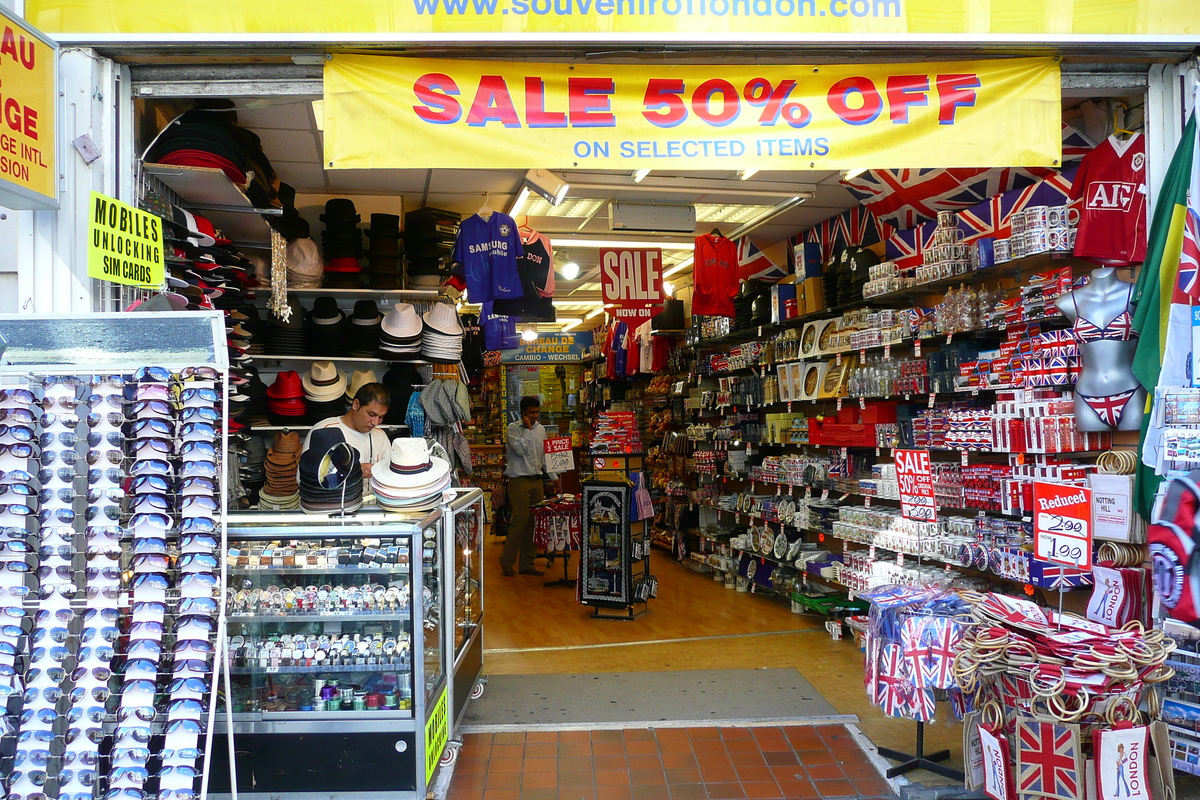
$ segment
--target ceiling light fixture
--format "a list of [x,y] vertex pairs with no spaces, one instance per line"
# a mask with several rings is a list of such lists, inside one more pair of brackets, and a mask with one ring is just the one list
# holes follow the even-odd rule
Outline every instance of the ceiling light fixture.
[[562,332],[566,332],[579,325],[583,322],[583,318],[575,318],[560,318],[556,321],[563,325]]
[[521,339],[526,342],[532,342],[537,340],[538,336],[538,332],[536,323],[529,323],[524,326],[521,335]]
[[562,276],[568,280],[574,280],[580,275],[580,268],[579,264],[570,258],[569,254],[563,253],[565,261],[561,270]]
[[843,174],[842,179],[846,181],[851,180],[868,171],[869,168],[860,168],[848,170]]
[[507,210],[506,215],[514,217],[523,213],[526,204],[532,195],[531,191],[528,186],[523,186]]
[[618,238],[608,239],[554,238],[549,239],[554,247],[586,247],[609,248],[635,247],[658,248],[664,250],[686,250],[691,251],[695,249],[694,240],[685,242],[645,239],[624,239]]
[[669,296],[673,296],[675,291],[675,287],[673,283],[669,281],[664,280],[662,285],[665,295]]
[[604,304],[585,315],[584,319],[590,319],[604,312],[607,308],[611,307],[611,304]]
[[739,172],[739,178],[743,181],[747,180],[754,176],[760,170],[756,169],[747,169]]
[[569,183],[548,170],[531,169],[526,173],[525,180],[526,185],[534,192],[545,199],[550,204],[556,206],[561,202],[571,188]]
[[645,177],[651,172],[651,169],[642,169],[636,170],[633,174],[633,180],[635,184],[640,184]]

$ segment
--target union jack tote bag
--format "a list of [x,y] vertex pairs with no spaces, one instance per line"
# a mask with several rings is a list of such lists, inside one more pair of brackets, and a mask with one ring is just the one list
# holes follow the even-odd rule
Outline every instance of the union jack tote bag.
[[1045,721],[1036,718],[1018,717],[1016,727],[1016,787],[1018,800],[1084,800],[1083,757],[1078,726]]

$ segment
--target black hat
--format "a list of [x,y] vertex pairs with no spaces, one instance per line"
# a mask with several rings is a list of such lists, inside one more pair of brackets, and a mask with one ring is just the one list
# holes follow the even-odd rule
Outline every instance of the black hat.
[[399,215],[377,213],[370,216],[370,227],[367,232],[373,239],[386,237],[393,238],[398,238],[402,235],[399,229]]
[[361,220],[361,216],[357,214],[353,201],[347,198],[333,198],[328,200],[325,206],[325,213],[319,216],[321,220],[327,222],[336,221],[343,222],[350,220],[356,223]]

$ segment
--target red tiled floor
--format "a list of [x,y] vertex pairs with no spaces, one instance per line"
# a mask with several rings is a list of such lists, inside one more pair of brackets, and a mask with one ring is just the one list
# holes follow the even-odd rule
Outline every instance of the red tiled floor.
[[847,797],[891,797],[890,786],[876,771],[847,729],[842,726],[770,726],[749,728],[709,727],[650,730],[646,729],[479,734],[466,736],[447,797],[451,800],[697,800],[810,800]]

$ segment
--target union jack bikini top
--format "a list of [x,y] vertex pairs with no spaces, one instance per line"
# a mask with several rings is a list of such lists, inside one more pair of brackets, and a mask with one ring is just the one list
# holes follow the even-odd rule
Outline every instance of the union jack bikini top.
[[[1106,325],[1101,327],[1080,316],[1073,291],[1071,300],[1075,306],[1077,318],[1072,329],[1073,335],[1080,343],[1103,340],[1118,341],[1127,341],[1135,337],[1132,325],[1132,316],[1128,310],[1124,311]],[[1130,284],[1129,293],[1129,299],[1131,299],[1134,284]]]

